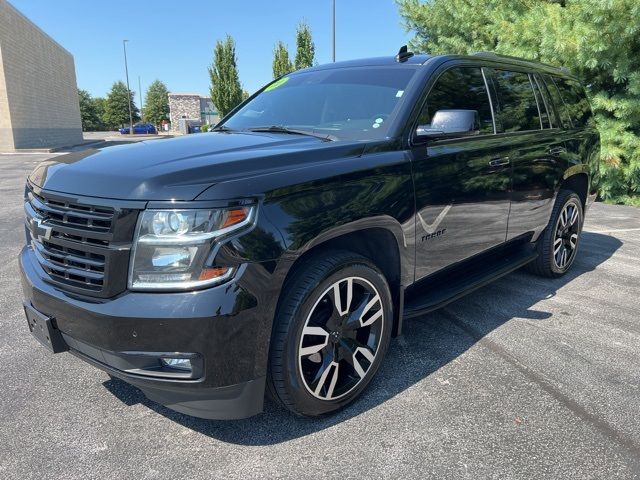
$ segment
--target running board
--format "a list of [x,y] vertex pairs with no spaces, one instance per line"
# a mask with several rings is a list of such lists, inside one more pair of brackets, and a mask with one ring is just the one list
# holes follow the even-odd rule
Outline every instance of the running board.
[[497,252],[486,257],[468,262],[464,262],[444,272],[437,273],[421,282],[413,290],[405,300],[403,318],[410,318],[420,316],[438,309],[487,284],[518,269],[536,259],[538,255],[529,244],[515,250]]

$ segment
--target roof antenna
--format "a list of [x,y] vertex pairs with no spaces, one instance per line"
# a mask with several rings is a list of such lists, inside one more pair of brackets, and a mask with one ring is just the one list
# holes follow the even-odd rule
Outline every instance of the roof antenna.
[[399,62],[404,62],[408,59],[414,55],[413,53],[408,51],[407,45],[403,45],[396,56],[396,61]]

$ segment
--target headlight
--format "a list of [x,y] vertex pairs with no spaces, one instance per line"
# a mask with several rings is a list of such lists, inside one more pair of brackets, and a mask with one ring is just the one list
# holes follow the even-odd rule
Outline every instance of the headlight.
[[239,230],[247,228],[255,222],[256,206],[242,206],[229,208],[186,210],[147,210],[142,212],[138,224],[134,241],[128,284],[130,289],[145,289],[182,290],[219,283],[231,277],[234,273],[233,268],[211,266],[209,257],[215,241]]

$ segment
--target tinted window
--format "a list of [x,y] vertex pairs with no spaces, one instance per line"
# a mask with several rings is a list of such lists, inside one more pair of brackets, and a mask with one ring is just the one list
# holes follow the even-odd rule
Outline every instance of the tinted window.
[[550,75],[542,75],[545,83],[551,100],[554,106],[556,111],[559,116],[562,127],[566,129],[571,127],[567,111],[559,91],[553,79]]
[[502,131],[507,132],[535,130],[539,130],[541,127],[538,108],[531,81],[527,73],[505,71],[503,70],[495,70],[494,73],[499,102],[496,118],[496,123],[502,126]]
[[240,130],[277,125],[306,130],[322,134],[330,134],[339,138],[365,140],[385,137],[407,86],[415,73],[415,67],[386,67],[346,68],[296,73],[284,77],[273,83],[246,104],[224,123],[226,127]]
[[461,109],[468,110],[477,110],[479,118],[481,134],[493,134],[493,123],[491,109],[483,77],[480,68],[466,67],[460,67],[445,71],[437,80],[428,95],[426,103],[421,112],[419,120],[420,125],[429,125],[435,113],[439,110]]
[[535,94],[538,107],[540,114],[540,119],[542,123],[543,128],[551,128],[552,126],[551,118],[550,113],[550,109],[547,104],[546,96],[543,92],[543,86],[536,75],[532,75],[531,78]]
[[557,77],[553,77],[566,106],[568,116],[570,117],[574,127],[586,126],[592,114],[589,103],[583,88],[578,82]]

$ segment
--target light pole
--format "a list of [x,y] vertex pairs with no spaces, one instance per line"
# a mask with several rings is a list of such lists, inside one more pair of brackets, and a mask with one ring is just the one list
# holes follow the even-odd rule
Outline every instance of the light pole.
[[123,42],[123,46],[125,66],[126,79],[128,99],[128,103],[130,122],[130,134],[133,135],[133,120],[132,113],[131,96],[129,83],[128,70],[126,50],[126,42],[129,41],[125,39]]
[[141,86],[141,78],[142,77],[138,76],[139,89],[140,105],[140,110],[141,122],[144,122],[143,103],[143,98]]
[[332,57],[334,64],[336,60],[336,0],[333,0],[333,36],[332,53],[333,51]]

